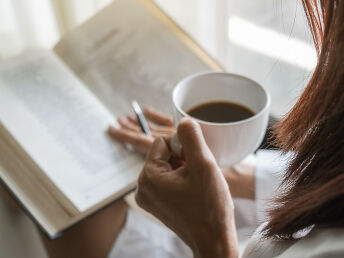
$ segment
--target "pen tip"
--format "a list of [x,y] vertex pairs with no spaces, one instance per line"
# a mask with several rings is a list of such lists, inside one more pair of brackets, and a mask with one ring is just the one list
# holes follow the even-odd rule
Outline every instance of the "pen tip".
[[136,114],[138,114],[142,113],[141,109],[137,101],[135,100],[132,101],[132,106]]

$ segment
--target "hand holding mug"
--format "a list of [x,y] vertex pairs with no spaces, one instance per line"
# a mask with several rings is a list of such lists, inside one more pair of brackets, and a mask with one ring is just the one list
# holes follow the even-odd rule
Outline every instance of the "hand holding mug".
[[178,135],[184,151],[185,160],[181,162],[182,166],[173,169],[170,161],[171,153],[165,140],[161,138],[156,139],[149,153],[143,170],[140,176],[136,198],[139,205],[158,218],[180,236],[192,249],[196,257],[237,257],[237,242],[234,223],[233,204],[229,189],[224,177],[205,141],[198,123],[188,119],[182,119],[178,128]]

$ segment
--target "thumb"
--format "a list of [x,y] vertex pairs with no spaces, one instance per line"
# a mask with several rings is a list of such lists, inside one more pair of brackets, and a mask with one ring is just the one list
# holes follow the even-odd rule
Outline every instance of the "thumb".
[[215,160],[204,139],[202,131],[199,124],[194,120],[184,117],[180,122],[178,128],[178,137],[182,146],[185,158],[187,163],[190,162],[198,162],[207,160],[211,159],[215,161]]

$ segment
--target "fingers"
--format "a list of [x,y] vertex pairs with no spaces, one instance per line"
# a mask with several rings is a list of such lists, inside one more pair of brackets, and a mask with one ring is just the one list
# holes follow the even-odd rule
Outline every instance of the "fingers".
[[146,107],[144,110],[144,113],[147,118],[156,123],[160,125],[171,126],[173,126],[174,125],[172,117],[171,117],[160,112],[151,108]]
[[172,171],[172,168],[168,161],[170,158],[170,152],[166,143],[163,138],[157,138],[152,145],[147,157],[143,170],[140,175],[138,181],[138,186],[136,194],[136,198],[137,202],[141,207],[149,202],[145,201],[150,194],[153,189],[153,185],[161,186],[164,181],[160,174]]
[[176,185],[180,185],[184,179],[184,178],[179,175],[183,172],[183,167],[173,168],[170,162],[171,154],[167,144],[165,140],[160,137],[155,140],[150,150],[145,163],[143,170],[140,175],[138,181],[138,186],[136,194],[136,200],[139,205],[140,206],[146,209],[148,209],[150,205],[154,204],[154,200],[157,199],[155,190],[160,188],[166,191],[170,191],[175,190]]
[[148,151],[153,141],[153,138],[143,134],[138,134],[137,132],[129,131],[130,130],[117,129],[112,126],[110,126],[108,130],[108,133],[114,138],[118,141],[122,143],[128,143],[132,145],[136,150],[144,154],[146,154]]
[[205,141],[201,128],[197,122],[189,118],[183,118],[180,122],[178,128],[178,137],[183,149],[183,152],[187,163],[192,162],[200,162],[204,161],[215,160]]
[[[153,136],[156,138],[162,136],[172,136],[175,131],[174,127],[172,126],[164,126],[158,125],[148,121],[148,124]],[[138,132],[141,130],[138,124],[136,117],[132,115],[128,115],[125,119],[121,121],[119,121],[119,124],[127,129]],[[126,124],[123,124],[123,121],[125,121]]]
[[126,117],[119,117],[118,120],[118,122],[122,128],[138,133],[141,132],[141,131],[137,124],[136,124],[132,122]]
[[160,137],[156,139],[155,140],[147,156],[147,162],[157,160],[167,161],[169,160],[171,155],[170,151],[166,142],[163,138]]
[[119,130],[111,126],[108,131],[110,135],[118,141],[125,144],[126,143],[130,144],[138,151],[144,154],[148,152],[150,146],[153,142],[153,138],[164,137],[169,138],[175,131],[172,118],[150,108],[145,108],[145,114],[148,119],[154,122],[149,124],[153,137],[146,136],[141,130],[136,118],[133,114],[125,117],[119,117],[118,122],[121,127]]

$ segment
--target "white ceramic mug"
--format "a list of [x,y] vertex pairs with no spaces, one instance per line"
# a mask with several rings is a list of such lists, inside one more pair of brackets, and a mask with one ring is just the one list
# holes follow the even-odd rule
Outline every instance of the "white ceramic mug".
[[[264,136],[267,126],[269,113],[270,97],[266,90],[256,82],[242,76],[226,73],[208,72],[192,75],[187,77],[177,84],[173,92],[173,100],[175,124],[177,126],[182,117],[189,116],[187,112],[191,109],[201,104],[212,102],[222,101],[235,103],[247,107],[254,112],[254,115],[246,119],[234,122],[224,123],[216,123],[204,121],[196,119],[200,125],[206,141],[221,168],[233,165],[240,161],[258,148]],[[176,136],[173,136],[171,143],[172,150],[177,153],[180,152],[180,144]]]

